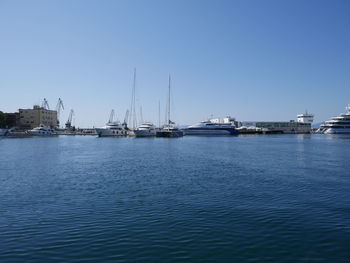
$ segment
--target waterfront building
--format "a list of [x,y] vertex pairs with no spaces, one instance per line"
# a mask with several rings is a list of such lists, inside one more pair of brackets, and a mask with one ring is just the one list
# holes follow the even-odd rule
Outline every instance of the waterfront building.
[[263,132],[266,133],[311,133],[312,128],[311,126],[313,121],[314,115],[306,113],[304,114],[299,114],[297,117],[297,121],[293,120],[287,121],[271,121],[249,122],[243,122],[242,121],[241,126],[246,127],[253,127],[258,128],[258,130]]
[[309,123],[297,122],[293,120],[292,120],[288,122],[258,122],[256,123],[256,127],[261,129],[264,131],[272,133],[310,133],[311,131],[311,124]]
[[57,126],[58,121],[57,116],[57,111],[53,110],[49,110],[43,107],[37,106],[39,105],[34,105],[33,109],[19,109],[19,125],[21,129],[32,129],[41,125],[48,126],[46,127],[56,128]]

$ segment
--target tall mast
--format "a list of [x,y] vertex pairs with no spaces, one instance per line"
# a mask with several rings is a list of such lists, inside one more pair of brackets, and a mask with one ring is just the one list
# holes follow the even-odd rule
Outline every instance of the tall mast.
[[142,106],[140,106],[140,123],[141,121],[140,125],[141,124],[145,121],[143,119]]
[[136,124],[136,108],[135,110],[136,102],[136,93],[135,95],[136,91],[136,67],[134,70],[134,74],[133,89],[133,112],[134,110],[133,119],[133,128],[135,129],[137,125]]
[[160,129],[160,99],[158,102],[158,126]]
[[137,125],[136,124],[137,120],[136,119],[136,111],[135,107],[136,101],[136,68],[134,68],[133,84],[132,91],[132,96],[131,100],[129,121],[130,125],[133,129],[135,129]]
[[167,116],[168,114],[167,119],[169,125],[171,121],[170,118],[170,110],[171,106],[170,103],[170,99],[171,83],[171,77],[169,74],[169,78],[168,93],[168,109]]

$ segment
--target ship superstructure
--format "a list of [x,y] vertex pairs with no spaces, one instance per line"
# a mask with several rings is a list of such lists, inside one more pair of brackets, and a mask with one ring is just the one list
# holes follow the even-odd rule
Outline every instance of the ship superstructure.
[[327,121],[323,124],[322,124],[320,128],[320,132],[327,134],[350,134],[350,103],[346,108],[347,112],[335,117],[331,118],[331,120]]

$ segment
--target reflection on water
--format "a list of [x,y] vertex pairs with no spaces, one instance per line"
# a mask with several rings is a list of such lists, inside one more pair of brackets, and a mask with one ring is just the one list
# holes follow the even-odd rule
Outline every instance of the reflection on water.
[[324,134],[323,136],[327,137],[325,138],[328,139],[332,139],[339,140],[346,139],[344,140],[350,139],[350,134]]

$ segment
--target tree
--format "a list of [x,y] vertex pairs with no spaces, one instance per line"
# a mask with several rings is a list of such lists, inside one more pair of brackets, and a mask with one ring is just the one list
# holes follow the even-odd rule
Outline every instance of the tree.
[[6,120],[5,115],[1,110],[0,113],[0,128],[5,128],[6,124]]

